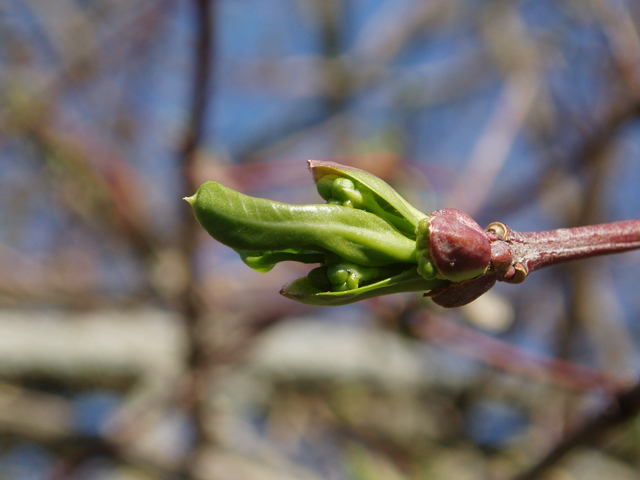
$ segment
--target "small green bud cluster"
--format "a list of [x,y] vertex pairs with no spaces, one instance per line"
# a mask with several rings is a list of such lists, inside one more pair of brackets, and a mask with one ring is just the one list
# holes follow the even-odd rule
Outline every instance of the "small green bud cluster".
[[347,262],[343,262],[335,264],[322,266],[311,271],[308,276],[310,282],[318,288],[322,290],[337,292],[342,292],[356,289],[381,279],[396,275],[404,270],[399,267],[368,267]]
[[[326,264],[311,271],[308,276],[309,281],[318,288],[330,290],[334,292],[340,292],[357,289],[362,286],[389,276],[402,272],[403,268],[383,268],[360,265],[350,262],[346,262],[341,258],[334,255],[327,255]],[[328,204],[372,212],[378,212],[382,210],[373,199],[373,195],[369,192],[358,189],[355,182],[348,178],[335,175],[325,175],[317,181],[316,186],[319,194]]]
[[352,208],[363,209],[363,195],[356,187],[353,181],[347,178],[331,175],[323,177],[318,183],[317,186],[318,191],[322,198],[326,200],[328,204],[334,204]]

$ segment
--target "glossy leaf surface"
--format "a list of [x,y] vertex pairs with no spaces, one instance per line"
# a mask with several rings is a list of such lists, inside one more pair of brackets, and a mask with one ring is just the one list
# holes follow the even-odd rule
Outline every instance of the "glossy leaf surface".
[[335,205],[293,205],[244,195],[210,180],[202,185],[196,194],[188,200],[194,205],[196,218],[211,236],[222,243],[237,250],[265,252],[281,251],[289,249],[305,249],[322,252],[331,252],[348,261],[367,266],[377,266],[401,262],[415,262],[415,242],[404,236],[377,215],[361,210]]
[[385,279],[369,285],[351,290],[336,292],[328,292],[322,291],[312,286],[306,276],[285,285],[280,292],[283,296],[306,304],[324,306],[335,306],[344,305],[379,296],[405,292],[420,292],[448,286],[451,283],[440,279],[426,280],[417,273],[416,268],[411,269],[393,277]]
[[[309,160],[309,167],[317,184],[321,184],[323,178],[332,176],[349,179],[354,183],[355,187],[362,195],[362,204],[356,208],[362,208],[381,217],[404,233],[415,239],[414,230],[420,220],[427,216],[411,205],[388,184],[371,173],[355,168],[342,165],[332,162]],[[323,192],[319,191],[324,198]]]

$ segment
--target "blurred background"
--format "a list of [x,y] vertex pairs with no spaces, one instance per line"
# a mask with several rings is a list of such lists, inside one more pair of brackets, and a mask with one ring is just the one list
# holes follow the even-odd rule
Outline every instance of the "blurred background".
[[[280,264],[266,276],[253,271],[196,225],[185,197],[208,179],[250,194],[293,203],[319,203],[305,160],[326,159],[363,168],[383,178],[426,213],[445,206],[463,209],[484,226],[495,220],[525,232],[640,217],[640,4],[628,0],[12,0],[0,3],[0,479],[377,480],[521,478],[571,431],[603,410],[613,397],[635,383],[640,365],[640,253],[635,252],[537,271],[522,285],[500,285],[468,307],[445,311],[417,294],[388,296],[345,307],[321,308],[300,305],[277,295],[283,283],[306,272],[307,266]],[[640,476],[640,421],[634,418],[580,442],[540,479],[634,479]]]

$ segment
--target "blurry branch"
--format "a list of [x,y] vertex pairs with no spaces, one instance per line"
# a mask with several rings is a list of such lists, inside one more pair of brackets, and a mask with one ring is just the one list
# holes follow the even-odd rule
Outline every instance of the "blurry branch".
[[[171,2],[138,1],[109,13],[119,18],[112,18],[108,35],[100,36],[95,30],[95,21],[73,2],[65,2],[56,6],[32,0],[26,0],[23,6],[41,21],[34,24],[38,40],[44,44],[46,52],[54,56],[59,70],[51,69],[43,72],[34,67],[10,70],[3,86],[3,134],[10,136],[23,136],[35,143],[40,149],[52,170],[71,185],[75,183],[77,187],[71,190],[90,196],[70,199],[69,207],[82,215],[84,221],[90,221],[92,214],[99,214],[93,223],[103,223],[101,213],[106,215],[107,224],[114,221],[108,214],[113,213],[131,243],[145,255],[152,250],[151,235],[143,229],[146,212],[140,212],[140,198],[136,196],[142,180],[128,162],[124,161],[117,152],[117,148],[102,136],[97,136],[86,128],[82,128],[58,107],[55,100],[82,81],[89,83],[110,66],[106,59],[113,58],[112,63],[121,66],[124,54],[140,48],[139,44],[151,44],[163,16],[158,14]],[[134,43],[126,48],[111,48],[114,41],[124,45],[123,33],[135,30]],[[88,211],[87,206],[95,206],[97,211]],[[57,21],[61,16],[66,17],[64,22]],[[37,77],[37,81],[28,81]]]
[[[281,61],[258,62],[250,66],[244,65],[233,75],[235,84],[239,81],[236,77],[259,77],[265,81],[259,87],[277,89],[289,96],[304,97],[330,94],[329,86],[320,84],[315,80],[304,81],[306,77],[317,76],[314,72],[318,69],[342,69],[350,75],[349,85],[353,96],[382,84],[392,84],[394,99],[400,108],[412,109],[423,108],[453,100],[484,87],[490,77],[485,54],[472,50],[452,59],[429,62],[413,68],[390,67],[379,64],[370,64],[348,56],[330,60],[314,59],[288,59]],[[316,135],[331,135],[336,130],[340,131],[350,118],[353,113],[348,102],[329,115],[324,111],[319,112],[313,107],[302,111],[297,105],[286,118],[256,134],[245,142],[236,155],[240,162],[255,162],[264,157],[277,157],[277,153],[308,137]]]
[[[342,39],[342,23],[344,15],[342,0],[313,0],[312,5],[320,24],[322,57],[312,64],[320,70],[314,74],[321,79],[315,95],[322,95],[324,109],[318,112],[312,112],[305,117],[301,117],[300,108],[295,109],[291,117],[278,125],[270,126],[263,132],[255,136],[253,140],[246,142],[244,147],[236,155],[239,162],[254,161],[265,154],[265,150],[269,150],[283,142],[289,142],[293,136],[307,136],[310,130],[320,127],[328,121],[340,118],[340,128],[335,129],[333,137],[340,138],[349,117],[346,113],[348,106],[347,101],[352,92],[354,85],[354,76],[345,59],[340,56]],[[292,78],[298,78],[297,74]]]
[[[197,27],[193,64],[193,80],[190,104],[190,112],[188,123],[179,153],[181,157],[186,181],[190,183],[195,156],[203,135],[205,126],[204,122],[209,102],[211,71],[214,61],[213,57],[215,50],[213,43],[214,37],[214,15],[215,9],[213,5],[214,1],[202,0],[195,0]],[[187,192],[191,192],[193,185],[189,184],[185,187]]]
[[555,359],[521,349],[507,343],[435,315],[427,313],[419,313],[410,322],[410,328],[418,337],[431,343],[441,345],[462,355],[474,358],[487,365],[518,376],[540,382],[544,382],[564,388],[581,392],[603,390],[611,394],[628,389],[629,381],[616,378],[606,373],[564,361]]
[[625,3],[619,0],[593,0],[594,7],[601,21],[604,32],[609,42],[613,56],[619,68],[623,82],[636,100],[640,100],[640,39],[637,28]]
[[[131,165],[123,160],[115,150],[85,130],[76,128],[56,109],[57,105],[49,98],[39,98],[22,85],[13,85],[3,91],[5,101],[2,120],[5,134],[26,139],[38,149],[46,167],[46,188],[53,190],[54,195],[72,215],[81,220],[86,225],[102,233],[105,225],[135,248],[147,260],[155,248],[153,234],[149,230],[148,217],[140,188],[143,182]],[[59,299],[65,303],[64,292],[48,292],[46,286],[59,290],[53,282],[60,277],[59,271],[45,273],[49,277],[39,292],[32,292],[38,297],[53,300]],[[30,287],[17,282],[13,293],[23,298],[30,295]],[[87,292],[87,285],[80,285],[81,289]],[[56,258],[49,263],[56,265]]]
[[[78,141],[76,137],[69,137],[54,129],[41,124],[33,130],[33,138],[40,146],[49,168],[58,178],[62,185],[61,196],[67,207],[78,214],[86,224],[100,226],[107,224],[116,232],[124,235],[128,242],[144,257],[149,257],[156,248],[154,236],[149,230],[148,217],[143,200],[138,189],[144,182],[134,169],[114,151],[104,145],[91,145]],[[100,152],[97,156],[100,160],[100,169],[93,168],[92,152]]]
[[495,109],[473,151],[466,167],[445,204],[458,208],[472,216],[477,213],[491,193],[500,170],[507,158],[530,110],[533,106],[537,95],[540,81],[534,72],[524,71],[512,74],[506,81],[502,94],[497,100]]
[[598,365],[605,370],[627,378],[635,372],[635,347],[633,341],[633,336],[625,322],[621,303],[614,289],[614,284],[606,270],[601,268],[602,262],[596,261],[587,263],[572,265],[569,272],[572,289],[568,315],[570,319],[565,341],[567,354],[575,353],[569,351],[569,347],[580,332],[586,333],[594,352],[594,357]]
[[[184,196],[190,196],[196,189],[194,167],[196,156],[204,135],[205,119],[211,94],[210,83],[215,62],[214,28],[215,24],[215,0],[193,0],[196,28],[193,55],[193,77],[188,124],[178,155],[181,162],[184,185]],[[207,354],[209,347],[202,333],[203,309],[193,280],[187,282],[180,298],[180,310],[187,329],[188,347],[187,363],[189,371],[185,395],[183,400],[195,430],[195,438],[192,451],[196,453],[211,444],[212,440],[206,428],[207,408],[205,403],[207,371]],[[182,253],[188,280],[196,277],[193,268],[197,248],[198,228],[194,215],[184,210],[180,249]],[[194,474],[187,458],[182,470],[187,477],[191,478]]]
[[[486,84],[482,81],[490,78],[487,72],[487,55],[478,47],[470,47],[458,55],[438,60],[432,60],[409,67],[379,63],[374,59],[359,58],[348,53],[332,58],[312,54],[291,56],[280,59],[226,59],[223,81],[228,83],[229,87],[257,94],[282,96],[289,99],[303,99],[334,95],[337,89],[316,73],[319,71],[340,69],[349,74],[348,86],[356,94],[379,85],[392,85],[401,97],[406,89],[417,90],[411,92],[412,98],[417,97],[418,101],[413,101],[406,107],[428,106],[436,103],[441,104],[464,95],[470,91],[478,90]],[[256,77],[261,81],[258,85],[255,81]]]
[[[135,170],[115,152],[99,143],[89,146],[85,137],[85,142],[79,141],[79,137],[65,135],[47,124],[47,117],[43,117],[40,124],[31,126],[28,135],[40,149],[48,169],[53,175],[55,188],[53,193],[63,205],[86,225],[101,233],[106,225],[115,236],[126,241],[141,257],[149,273],[159,251],[154,232],[150,230],[149,216],[140,187],[144,183]],[[148,275],[137,293],[138,297],[148,295],[154,288]],[[162,292],[156,291],[159,298],[163,298]],[[101,168],[93,167],[97,160]],[[53,273],[50,278],[56,278],[59,273]],[[95,158],[91,156],[91,151],[96,152]],[[39,297],[48,292],[40,292]]]
[[244,145],[235,155],[239,163],[254,162],[278,151],[315,132],[331,130],[331,126],[341,126],[346,123],[349,117],[346,104],[340,112],[334,112],[333,116],[327,117],[326,112],[312,112],[301,116],[300,107],[294,108],[290,116],[276,125],[271,125],[251,139],[244,142]]
[[[103,237],[106,229],[110,235],[102,242],[105,248],[117,248],[125,243],[138,253],[149,274],[161,251],[149,221],[150,216],[143,194],[145,182],[131,166],[109,147],[87,133],[74,136],[62,133],[49,124],[50,116],[44,115],[37,124],[30,125],[25,133],[38,148],[45,162],[46,188],[51,189],[54,199],[65,207],[65,212]],[[31,272],[40,271],[40,276],[31,276],[38,284],[29,283],[29,276],[11,280],[5,287],[0,277],[0,289],[17,298],[37,301],[45,299],[54,303],[78,306],[105,303],[134,303],[155,293],[157,297],[164,298],[163,292],[156,289],[148,274],[145,283],[127,299],[113,297],[101,300],[99,278],[91,278],[91,272],[96,270],[89,260],[87,270],[79,271],[83,256],[75,251],[75,259],[65,259],[61,253],[50,257],[41,266],[30,260],[17,258],[16,255],[6,255],[6,261],[10,263],[22,263]],[[0,259],[9,252],[0,250]],[[69,295],[78,295],[75,299]]]
[[[569,265],[567,269],[561,270],[570,288],[568,295],[569,304],[566,318],[559,320],[559,356],[564,359],[570,359],[573,352],[569,349],[576,334],[581,330],[586,332],[593,347],[598,364],[608,372],[619,372],[620,378],[628,377],[633,370],[634,349],[629,333],[616,316],[616,301],[611,294],[607,294],[607,283],[598,267],[601,263],[596,259],[589,262],[580,262]],[[567,219],[566,225],[590,225],[600,222],[602,215],[601,206],[605,198],[606,188],[610,179],[608,174],[613,170],[612,137],[608,143],[604,143],[598,148],[588,150],[582,161],[586,183],[579,202],[579,211],[575,212],[565,208],[564,215]],[[566,417],[564,424],[570,426],[575,416],[575,404],[568,396],[565,408]],[[560,459],[561,455],[550,454],[545,460],[548,466]],[[523,478],[537,478],[541,470],[534,469]],[[566,440],[555,446],[554,452],[562,450]],[[601,433],[594,433],[592,439],[596,440]],[[563,206],[556,206],[561,210]]]
[[[546,151],[541,155],[548,167],[537,183],[527,178],[525,184],[516,186],[500,197],[498,202],[486,208],[492,212],[513,211],[528,203],[531,198],[538,197],[552,191],[555,185],[548,185],[558,174],[558,170],[580,171],[586,168],[607,149],[623,127],[640,115],[640,42],[637,31],[629,13],[623,4],[617,0],[594,0],[594,9],[601,18],[604,30],[611,46],[614,61],[619,65],[623,84],[628,88],[629,92],[613,89],[611,98],[606,99],[602,113],[591,125],[585,123],[584,117],[556,121],[565,124],[570,121],[573,128],[578,130],[579,140],[571,146],[561,144],[572,138],[563,131],[555,145],[543,144]],[[511,62],[520,63],[533,53],[526,54],[527,50],[533,47],[521,47],[521,55],[503,61],[507,66]],[[510,52],[518,42],[512,40],[509,44],[493,50],[497,52]],[[504,35],[501,29],[490,29],[498,39],[504,43]],[[534,64],[542,61],[540,57],[533,59]]]
[[422,30],[442,29],[444,25],[449,26],[457,15],[464,14],[471,16],[475,13],[473,7],[465,4],[459,0],[438,0],[426,2],[420,0],[400,1],[385,3],[378,11],[362,28],[350,52],[350,56],[365,62],[373,60],[377,63],[388,63],[398,56],[414,35]]
[[541,474],[560,460],[568,453],[579,446],[588,445],[604,441],[607,434],[616,428],[631,420],[640,413],[640,383],[631,389],[615,397],[603,411],[597,416],[588,421],[582,426],[566,437],[557,445],[538,463],[523,473],[517,476],[514,480],[534,480],[540,478]]
[[320,25],[322,54],[326,61],[320,64],[321,68],[319,75],[323,78],[326,89],[323,99],[327,115],[330,116],[344,109],[346,100],[350,94],[352,81],[350,73],[342,62],[335,62],[342,50],[344,23],[345,14],[343,0],[313,0],[313,4],[316,10]]
[[59,190],[60,197],[69,209],[90,226],[108,224],[117,230],[121,228],[135,247],[145,254],[151,250],[149,233],[145,231],[146,225],[142,202],[136,189],[142,183],[136,171],[113,149],[83,129],[78,129],[58,112],[53,102],[34,96],[21,85],[12,85],[3,91],[2,123],[4,134],[27,139],[36,147],[49,171],[61,186]]
[[[162,23],[164,10],[173,3],[172,0],[139,0],[120,5],[112,4],[110,13],[115,17],[109,19],[110,28],[105,35],[98,35],[95,20],[85,13],[81,7],[73,2],[60,2],[53,4],[36,0],[23,0],[22,5],[40,21],[34,23],[33,27],[38,29],[36,34],[39,41],[46,44],[46,52],[54,57],[56,67],[44,76],[38,71],[38,84],[40,89],[33,94],[39,98],[52,98],[70,85],[93,79],[98,67],[105,69],[113,65],[121,66],[126,61],[126,55],[144,49],[144,45],[151,45],[154,41]],[[113,48],[113,46],[127,44],[127,48]],[[58,21],[61,17],[66,19],[62,22]]]
[[[565,345],[563,358],[570,358],[568,348],[579,324],[583,327],[590,337],[601,366],[609,371],[629,372],[634,355],[630,335],[615,314],[619,309],[611,295],[607,295],[608,283],[602,278],[603,272],[599,270],[600,261],[571,263],[568,273],[571,287],[567,329],[561,343]],[[602,221],[602,205],[606,203],[606,189],[610,182],[611,173],[615,170],[613,149],[610,145],[591,152],[592,158],[584,158],[586,183],[577,215],[573,212],[566,212],[567,225],[593,225]]]
[[[408,71],[388,66],[399,54],[416,33],[428,26],[436,27],[443,18],[452,19],[461,8],[459,3],[440,0],[426,3],[413,0],[400,7],[393,1],[391,7],[373,18],[362,28],[362,32],[351,50],[341,53],[335,49],[335,27],[326,23],[336,16],[336,2],[316,2],[325,11],[325,51],[329,56],[306,62],[317,66],[326,73],[320,76],[325,80],[316,85],[315,95],[326,95],[330,99],[337,95],[341,100],[330,100],[330,108],[320,112],[311,112],[302,117],[299,106],[295,108],[290,117],[276,125],[272,125],[246,142],[236,156],[239,162],[255,161],[281,147],[318,130],[325,130],[327,125],[340,125],[339,132],[350,117],[347,99],[383,82],[388,82],[390,77],[406,77],[397,89],[401,90],[408,85],[419,84],[421,89],[425,88],[425,80],[420,76],[420,72]],[[465,89],[478,88],[478,77],[469,73],[470,64],[475,69],[485,68],[484,62],[479,63],[464,61],[452,68],[453,72],[441,79],[442,87],[448,93],[444,96],[459,96],[461,92],[452,92],[447,87],[452,83]],[[427,102],[442,101],[443,95],[427,95]],[[265,66],[265,71],[281,72],[276,59],[274,67]],[[299,71],[285,76],[284,80],[299,79]],[[291,70],[291,58],[280,64],[287,70]],[[300,92],[300,86],[291,86],[287,91]],[[427,85],[430,91],[434,90],[433,85]],[[419,94],[423,103],[426,97]],[[297,59],[297,69],[302,59]],[[476,81],[467,82],[471,77]]]
[[502,93],[495,102],[495,107],[470,156],[469,160],[456,185],[446,199],[445,204],[456,207],[472,216],[482,207],[491,193],[500,171],[507,159],[528,117],[540,101],[544,71],[538,46],[532,40],[523,21],[520,17],[515,6],[506,7],[502,2],[491,2],[481,17],[481,33],[485,44],[494,62],[505,77]]
[[[150,45],[165,16],[160,14],[170,2],[145,2],[137,2],[135,7],[119,11],[121,18],[112,19],[113,26],[106,37],[94,33],[92,20],[72,3],[67,2],[64,7],[71,10],[68,21],[73,27],[68,31],[59,29],[62,23],[43,18],[38,33],[51,52],[58,53],[57,64],[59,71],[38,73],[38,82],[23,84],[25,75],[30,75],[30,69],[17,71],[22,72],[18,78],[9,77],[8,85],[2,91],[4,103],[2,118],[4,135],[27,139],[37,147],[45,162],[48,176],[53,176],[54,194],[68,212],[102,235],[106,226],[113,234],[103,244],[108,247],[127,245],[132,247],[142,260],[146,281],[135,295],[139,298],[153,296],[171,304],[174,294],[154,281],[156,272],[167,256],[154,231],[144,194],[153,188],[120,154],[106,134],[96,133],[79,122],[57,104],[55,100],[80,81],[87,83],[109,68],[109,62],[121,64],[123,55]],[[66,294],[70,286],[57,281],[60,276],[58,270],[44,273],[45,277],[35,289],[24,281],[8,286],[6,299],[44,301],[76,307],[118,303],[135,303],[137,299],[118,298],[100,299],[98,284],[93,293],[87,284],[79,285],[80,290]],[[137,24],[130,44],[117,37],[133,23]],[[48,6],[28,0],[28,6],[38,17],[47,11]],[[77,37],[70,41],[75,28],[83,32],[83,38],[91,33],[91,41],[78,43]],[[126,44],[128,48],[105,48],[109,40],[117,40],[118,45]],[[55,257],[50,263],[56,265]]]
[[541,155],[548,167],[536,183],[529,177],[505,191],[495,202],[491,202],[483,208],[498,217],[520,209],[530,204],[531,198],[541,197],[551,190],[553,186],[548,184],[558,170],[581,171],[589,166],[589,162],[610,147],[611,143],[624,127],[640,116],[640,102],[631,102],[618,99],[614,99],[607,108],[601,119],[588,128],[582,128],[579,140],[573,145],[568,147],[560,144],[564,138]]

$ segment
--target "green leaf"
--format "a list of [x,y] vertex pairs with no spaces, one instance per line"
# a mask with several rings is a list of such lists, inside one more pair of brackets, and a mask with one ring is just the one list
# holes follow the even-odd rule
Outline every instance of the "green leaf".
[[427,291],[448,286],[450,282],[438,279],[430,280],[425,279],[417,273],[416,268],[412,268],[400,274],[356,289],[337,292],[319,290],[310,283],[307,277],[300,278],[285,285],[280,292],[283,296],[305,304],[323,306],[333,306],[344,305],[370,298],[394,293]]
[[261,252],[274,252],[292,249],[334,253],[346,261],[366,266],[380,266],[395,263],[417,263],[415,242],[403,235],[381,218],[369,212],[337,205],[293,205],[244,195],[210,180],[202,185],[194,196],[189,198],[199,222],[212,237],[235,250]]
[[325,254],[308,250],[287,249],[282,251],[272,252],[255,252],[236,250],[243,262],[252,269],[262,273],[268,272],[278,263],[286,261],[294,261],[306,264],[324,263],[325,259]]
[[353,184],[355,193],[348,187],[342,189],[344,197],[338,200],[351,201],[354,207],[366,210],[379,216],[405,234],[415,239],[415,229],[421,219],[427,216],[412,206],[388,184],[379,178],[363,170],[338,164],[333,162],[309,160],[308,163],[319,192],[322,197],[328,200],[335,195],[335,188],[330,189],[329,181],[333,182],[337,178],[349,179]]

